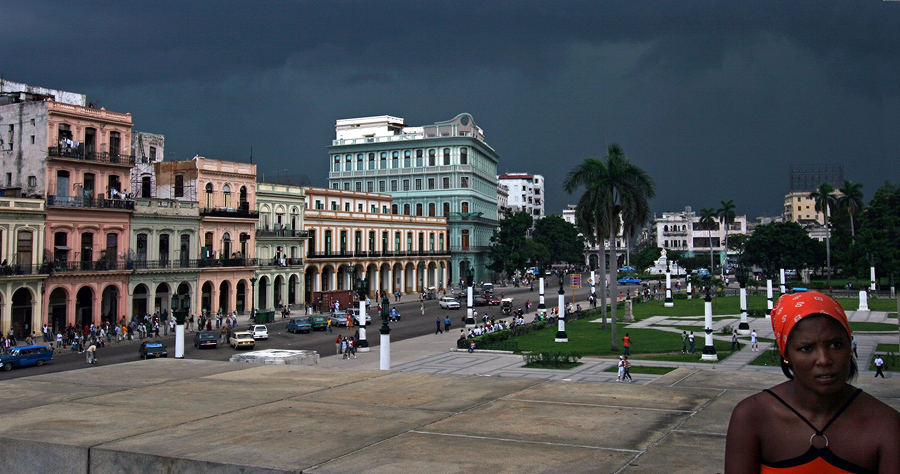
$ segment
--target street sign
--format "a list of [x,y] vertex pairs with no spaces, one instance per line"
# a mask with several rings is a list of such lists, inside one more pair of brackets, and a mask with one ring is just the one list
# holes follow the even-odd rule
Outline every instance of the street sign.
[[581,278],[581,274],[572,274],[571,277],[571,284],[570,288],[573,289],[579,289],[582,287],[581,284],[582,283]]

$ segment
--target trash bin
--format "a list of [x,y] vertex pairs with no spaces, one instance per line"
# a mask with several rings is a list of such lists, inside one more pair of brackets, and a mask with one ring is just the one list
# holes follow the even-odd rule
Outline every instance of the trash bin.
[[265,311],[259,311],[257,314],[256,323],[259,324],[274,323],[274,310],[267,310]]

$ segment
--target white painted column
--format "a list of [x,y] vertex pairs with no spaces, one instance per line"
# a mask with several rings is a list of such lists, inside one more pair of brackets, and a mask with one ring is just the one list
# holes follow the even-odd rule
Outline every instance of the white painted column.
[[871,279],[870,290],[872,291],[876,291],[876,280],[875,267],[871,265],[870,270],[870,281]]
[[747,318],[747,299],[746,284],[741,282],[740,287],[740,299],[741,321],[739,324],[737,332],[742,335],[750,334],[750,329],[749,324]]
[[781,268],[783,269],[780,269],[780,294],[782,295],[786,294],[786,286],[785,269]]
[[476,325],[476,323],[473,312],[474,312],[473,305],[473,287],[468,285],[467,290],[467,309],[466,324],[466,328],[473,329]]
[[712,313],[712,302],[711,297],[708,293],[704,298],[705,322],[705,343],[701,360],[708,361],[716,361],[718,360],[713,341],[713,332],[712,328],[713,324]]
[[370,348],[367,340],[366,339],[366,319],[367,311],[365,299],[360,299],[359,306],[358,328],[359,334],[359,339],[358,352],[369,352]]
[[771,312],[773,308],[773,283],[771,279],[767,279],[767,306],[768,310],[766,314],[768,320],[771,316]]
[[666,291],[665,298],[664,307],[673,307],[674,305],[671,287],[671,272],[667,267],[666,276]]
[[555,342],[561,342],[565,343],[569,341],[567,335],[565,328],[565,295],[564,291],[561,286],[558,295],[558,306],[559,310],[558,317],[558,332],[556,333]]

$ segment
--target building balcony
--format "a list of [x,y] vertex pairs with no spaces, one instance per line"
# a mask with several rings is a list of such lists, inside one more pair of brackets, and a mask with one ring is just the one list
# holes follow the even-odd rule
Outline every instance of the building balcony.
[[309,238],[309,232],[305,230],[272,230],[256,229],[256,235],[257,239],[267,238],[265,239],[292,238],[306,239]]
[[490,251],[491,247],[489,246],[475,246],[469,245],[471,246],[455,246],[450,248],[450,252],[455,253],[463,253],[468,252],[472,253],[481,252],[486,252]]
[[304,259],[295,257],[293,258],[285,258],[259,259],[259,267],[263,268],[278,267],[298,267],[304,265]]
[[76,196],[65,196],[47,195],[47,206],[62,207],[68,207],[102,209],[134,210],[135,206],[135,201],[128,199],[112,199],[96,198]]
[[169,259],[145,260],[138,257],[138,259],[127,263],[125,269],[132,269],[137,271],[146,270],[154,271],[167,270],[187,270],[218,267],[240,267],[257,266],[257,259],[239,258],[229,258],[217,259],[213,258],[201,259]]
[[216,217],[239,218],[251,218],[258,219],[259,215],[258,211],[249,209],[248,206],[243,206],[238,208],[222,207],[224,208],[214,207],[204,207],[200,209],[200,213],[201,217]]
[[449,257],[450,251],[433,250],[435,251],[425,250],[411,250],[389,251],[368,251],[346,252],[307,252],[307,259],[348,259],[371,258],[402,257]]
[[38,264],[40,265],[26,264],[22,265],[16,264],[9,264],[7,265],[0,266],[0,280],[7,277],[25,276],[34,275],[49,274],[51,270],[51,266],[48,264]]
[[133,262],[104,260],[88,261],[72,261],[58,260],[50,264],[52,270],[48,273],[52,274],[61,273],[94,272],[104,272],[124,270],[131,270]]
[[673,231],[669,230],[671,231],[664,231],[663,234],[665,236],[685,236],[689,235],[687,230],[683,230]]
[[128,155],[117,153],[84,151],[83,146],[77,147],[48,147],[48,157],[53,158],[59,158],[98,163],[102,163],[132,166],[136,163],[134,155]]

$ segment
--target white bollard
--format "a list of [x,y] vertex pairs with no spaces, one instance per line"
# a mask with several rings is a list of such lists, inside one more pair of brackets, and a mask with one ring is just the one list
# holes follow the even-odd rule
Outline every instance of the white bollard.
[[870,311],[867,301],[869,296],[865,290],[859,290],[859,306],[858,311]]

